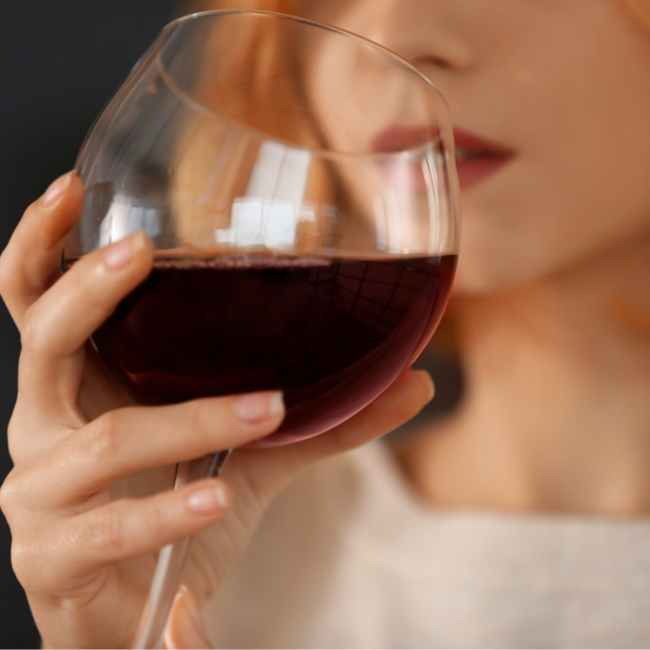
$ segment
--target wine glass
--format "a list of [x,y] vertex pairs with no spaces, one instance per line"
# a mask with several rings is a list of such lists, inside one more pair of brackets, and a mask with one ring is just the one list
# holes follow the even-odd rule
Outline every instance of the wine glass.
[[[65,243],[66,267],[81,256],[144,228],[155,248],[154,270],[141,286],[127,296],[92,338],[105,364],[137,401],[148,404],[174,403],[201,397],[279,389],[284,391],[287,417],[277,431],[250,446],[286,444],[323,433],[360,411],[387,388],[419,354],[441,318],[453,277],[458,246],[458,190],[451,125],[444,99],[427,78],[388,50],[353,34],[297,18],[269,12],[227,11],[198,13],[174,21],[164,29],[98,118],[79,153],[77,168],[86,188],[83,214]],[[137,647],[158,647],[180,577],[187,541],[162,549]],[[229,452],[223,451],[177,468],[176,485],[217,474]]]

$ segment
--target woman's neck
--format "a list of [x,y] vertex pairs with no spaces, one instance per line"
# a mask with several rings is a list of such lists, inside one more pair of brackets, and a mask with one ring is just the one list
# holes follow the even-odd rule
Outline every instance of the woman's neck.
[[398,450],[398,457],[417,490],[427,501],[439,505],[617,515],[650,514],[650,291],[650,243],[642,242],[536,284],[485,297],[462,298],[456,306],[467,389],[462,405],[452,417],[406,442]]

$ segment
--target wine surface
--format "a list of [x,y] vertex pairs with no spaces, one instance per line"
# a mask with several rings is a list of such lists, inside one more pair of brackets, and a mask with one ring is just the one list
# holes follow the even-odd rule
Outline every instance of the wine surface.
[[141,403],[153,404],[175,403],[195,398],[282,388],[287,408],[286,420],[277,432],[256,444],[283,444],[322,433],[357,412],[384,391],[418,354],[438,323],[448,296],[456,261],[455,256],[366,260],[253,256],[226,258],[157,258],[150,277],[126,298],[92,337],[104,361]]

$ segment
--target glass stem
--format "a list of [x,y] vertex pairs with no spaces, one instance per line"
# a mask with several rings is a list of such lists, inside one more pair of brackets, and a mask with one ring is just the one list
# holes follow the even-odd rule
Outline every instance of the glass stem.
[[[191,538],[186,538],[161,549],[151,586],[149,599],[141,620],[135,648],[142,649],[157,649],[162,648],[165,630],[170,610],[177,592]],[[231,450],[226,450],[196,460],[178,463],[174,487],[176,489],[194,481],[218,476]]]

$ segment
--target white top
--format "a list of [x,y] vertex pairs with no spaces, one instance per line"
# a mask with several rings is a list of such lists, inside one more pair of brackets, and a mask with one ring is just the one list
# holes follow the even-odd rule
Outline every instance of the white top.
[[435,510],[419,502],[409,490],[382,444],[378,443],[322,464],[298,480],[274,502],[236,574],[204,610],[211,641],[218,647],[251,648],[594,647],[650,647],[650,519],[626,520],[535,515],[516,515],[464,510]]

